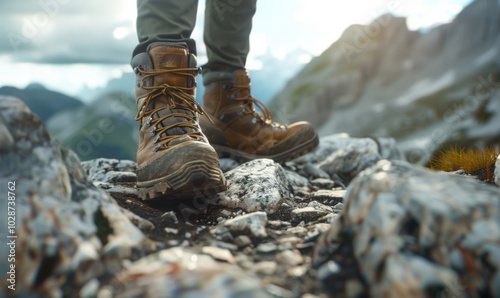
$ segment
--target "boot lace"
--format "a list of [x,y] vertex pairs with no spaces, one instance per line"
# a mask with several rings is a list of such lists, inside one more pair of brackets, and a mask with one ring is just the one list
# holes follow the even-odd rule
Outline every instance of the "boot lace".
[[[145,86],[143,82],[157,75],[168,74],[182,75],[190,78],[194,81],[199,68],[183,68],[154,70],[148,71],[138,67],[135,72],[143,76],[140,82],[140,87],[148,91],[144,100],[138,110],[135,117],[135,121],[142,121],[145,117],[147,126],[152,126],[151,133],[152,136],[157,135],[153,142],[159,145],[155,148],[155,152],[161,149],[166,149],[166,145],[173,140],[187,135],[197,139],[203,137],[196,120],[196,113],[208,116],[202,108],[196,101],[193,96],[189,94],[194,92],[196,86],[190,87],[172,86],[166,83],[158,86]],[[182,113],[169,113],[163,116],[153,119],[152,115],[160,111],[167,109],[174,109],[176,108],[187,110],[193,113],[193,115]],[[166,96],[169,102],[168,106],[163,106],[152,109],[148,109],[151,103],[159,96]],[[176,127],[192,128],[194,131],[176,135],[168,135],[167,131]],[[179,117],[184,118],[188,121],[178,121],[168,126],[158,127],[160,123],[171,117]]]
[[[229,86],[232,91],[231,98],[236,101],[240,101],[243,102],[250,112],[245,113],[248,114],[253,114],[254,118],[260,120],[263,124],[269,126],[273,129],[278,128],[282,129],[286,129],[286,126],[273,121],[271,112],[267,106],[259,100],[250,95],[250,85],[231,85]],[[236,95],[239,91],[243,94],[247,94],[246,96],[236,97]],[[258,107],[262,113],[262,114],[254,109],[254,105]]]

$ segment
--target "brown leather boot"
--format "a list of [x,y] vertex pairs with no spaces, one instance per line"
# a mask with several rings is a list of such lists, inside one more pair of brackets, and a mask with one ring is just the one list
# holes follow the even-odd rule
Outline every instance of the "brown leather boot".
[[140,122],[139,143],[137,154],[138,176],[137,188],[139,196],[143,199],[150,199],[162,196],[183,197],[200,194],[209,196],[226,189],[224,176],[219,168],[219,160],[216,152],[209,144],[199,125],[199,115],[204,113],[194,98],[196,85],[195,79],[198,72],[195,56],[189,53],[188,48],[185,43],[170,43],[163,42],[150,44],[146,53],[140,53],[133,58],[132,65],[136,74],[136,95],[138,110],[135,119]]
[[[209,72],[204,77],[205,93],[203,99],[204,109],[212,121],[202,119],[201,124],[203,131],[220,156],[228,156],[243,161],[259,158],[269,158],[281,163],[299,156],[313,150],[319,143],[317,134],[312,126],[307,122],[299,122],[288,125],[282,125],[278,123],[272,122],[271,113],[265,105],[250,95],[250,81],[246,70],[240,70],[233,73],[215,72]],[[255,110],[254,105],[261,109],[262,114]]]

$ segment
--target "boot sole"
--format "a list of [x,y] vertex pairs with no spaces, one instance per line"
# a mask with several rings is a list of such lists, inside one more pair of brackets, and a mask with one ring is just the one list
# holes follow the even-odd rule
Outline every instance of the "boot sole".
[[224,146],[213,144],[211,144],[216,151],[220,157],[228,157],[235,160],[239,162],[245,162],[256,159],[262,158],[266,158],[271,159],[278,163],[282,164],[286,162],[294,159],[308,153],[312,151],[317,147],[319,143],[319,138],[317,134],[314,137],[298,146],[278,154],[272,155],[256,155],[240,151]]
[[156,199],[162,197],[169,197],[179,199],[196,196],[209,197],[213,196],[218,193],[227,189],[225,178],[222,172],[218,167],[216,168],[207,161],[201,160],[194,160],[186,163],[174,172],[167,176],[151,180],[137,182],[138,196],[143,200],[147,200]]

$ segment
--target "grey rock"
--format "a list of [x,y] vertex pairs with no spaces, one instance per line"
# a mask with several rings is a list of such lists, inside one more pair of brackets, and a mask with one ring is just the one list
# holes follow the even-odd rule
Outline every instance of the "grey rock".
[[331,189],[335,186],[335,182],[333,180],[329,179],[329,175],[328,178],[317,178],[311,181],[312,185],[317,187],[321,189]]
[[[23,236],[16,239],[16,257],[17,295],[22,296],[32,295],[61,296],[65,292],[77,290],[107,271],[112,271],[121,266],[121,261],[131,256],[132,252],[146,253],[155,246],[132,222],[138,217],[129,218],[110,196],[102,190],[97,188],[89,181],[75,153],[64,148],[51,139],[46,128],[40,121],[20,100],[10,97],[0,97],[0,121],[2,144],[0,148],[0,185],[15,185],[15,203],[17,222],[15,233]],[[1,245],[0,254],[5,256],[7,245]],[[7,223],[6,212],[0,215],[0,221]]]
[[[490,296],[499,296],[496,276],[500,273],[496,261],[485,260],[480,257],[497,255],[500,248],[500,189],[460,176],[434,172],[402,162],[381,161],[373,167],[363,172],[353,181],[347,194],[345,208],[340,218],[317,242],[313,259],[316,266],[334,259],[342,269],[338,274],[332,274],[332,278],[343,284],[357,285],[343,288],[345,296],[349,291],[383,297],[397,290],[400,296],[426,296],[429,289],[437,287],[442,291],[462,296],[466,294],[472,296],[485,293]],[[491,275],[471,275],[468,271],[471,267],[460,265],[471,262],[477,272],[491,272]],[[350,273],[357,270],[357,274],[346,275],[343,270],[350,265]],[[471,282],[466,287],[459,284],[459,280]],[[356,268],[352,266],[353,262],[361,265]],[[358,278],[363,275],[363,284]],[[377,268],[385,268],[382,272]]]
[[234,232],[248,232],[255,237],[260,238],[267,237],[266,226],[268,220],[266,212],[256,212],[248,214],[239,216],[232,219],[227,220],[223,225],[228,228]]
[[225,250],[229,250],[231,252],[235,252],[239,249],[238,248],[235,244],[221,241],[212,241],[210,244],[210,246],[217,247]]
[[236,161],[232,159],[228,158],[220,158],[219,161],[220,167],[221,169],[224,173],[233,169],[239,166],[239,163]]
[[294,190],[299,189],[302,187],[308,187],[312,185],[308,179],[293,171],[287,170],[285,170],[286,175],[287,179],[290,183]]
[[179,231],[178,229],[166,227],[165,229],[164,227],[164,231],[169,234],[173,234],[176,235],[180,232]]
[[286,267],[292,267],[300,265],[304,263],[304,259],[300,253],[301,252],[299,252],[295,250],[294,251],[290,250],[286,250],[277,254],[275,258],[277,263]]
[[291,213],[291,218],[294,220],[299,221],[303,220],[308,221],[312,221],[317,219],[328,214],[329,212],[324,210],[313,208],[315,207],[303,207],[305,208],[300,208],[294,209]]
[[263,243],[259,244],[256,248],[257,253],[265,254],[272,253],[278,250],[278,246],[277,245],[273,243],[267,242],[268,243]]
[[243,164],[225,174],[227,181],[228,187],[227,191],[220,193],[220,205],[229,208],[240,208],[247,212],[264,211],[270,214],[274,213],[285,200],[292,198],[292,187],[289,182],[285,171],[280,165],[269,159],[258,159]]
[[317,190],[319,191],[312,192],[310,196],[311,199],[317,201],[324,202],[328,202],[329,205],[334,205],[343,201],[343,199],[346,193],[346,190]]
[[119,278],[108,290],[114,297],[137,297],[138,293],[142,297],[181,297],[270,297],[263,289],[263,286],[256,277],[251,274],[244,272],[238,266],[216,262],[211,256],[193,253],[181,248],[171,248],[143,258],[129,265],[125,270],[118,274]]
[[96,159],[82,162],[82,166],[91,181],[107,182],[112,184],[117,183],[134,183],[137,181],[137,177],[136,173],[137,167],[135,162],[128,160],[107,159],[103,158]]
[[[302,164],[307,166],[307,163],[318,164],[325,160],[337,151],[344,150],[349,147],[357,147],[361,148],[366,147],[370,147],[373,151],[379,155],[379,158],[390,159],[394,159],[398,160],[402,158],[402,155],[399,149],[397,148],[396,143],[392,138],[379,138],[375,139],[365,138],[355,138],[345,133],[331,135],[322,137],[321,136],[319,145],[315,151],[298,158],[292,161],[297,164]],[[316,178],[327,178],[329,177],[312,176]],[[328,173],[330,177],[332,175]]]
[[242,235],[235,238],[235,242],[234,242],[237,246],[241,248],[244,247],[251,245],[252,243],[251,239],[247,236],[246,235]]
[[308,205],[307,207],[311,207],[315,209],[316,210],[323,211],[329,213],[333,212],[333,208],[329,206],[322,204],[316,201],[311,201]]
[[331,224],[325,223],[319,223],[314,225],[314,228],[321,233],[326,232],[331,226]]
[[333,211],[336,213],[342,212],[344,208],[344,204],[343,203],[339,203],[337,204],[333,207]]
[[222,261],[232,264],[236,262],[233,256],[230,251],[230,250],[217,247],[213,246],[204,246],[202,249],[202,253],[205,254],[209,255],[215,259],[215,260]]
[[312,164],[311,162],[306,162],[303,166],[301,170],[302,173],[307,177],[314,178],[318,178],[329,179],[330,175],[322,169],[317,166],[316,164]]
[[382,159],[378,151],[378,146],[373,139],[354,139],[345,147],[341,148],[330,155],[323,161],[317,164],[318,166],[332,177],[335,175],[339,176],[346,185],[358,174],[362,171],[378,162],[378,161]]
[[162,218],[164,218],[169,221],[173,223],[177,223],[179,222],[177,216],[176,212],[174,211],[168,211],[161,215]]
[[251,268],[254,273],[265,275],[271,275],[276,272],[277,265],[275,262],[267,261],[262,261],[264,262],[259,262],[257,263]]
[[382,159],[391,160],[405,160],[404,154],[403,153],[398,147],[395,139],[391,138],[373,138],[373,140],[377,143],[379,151],[379,153]]
[[303,236],[307,234],[307,229],[301,226],[296,226],[298,227],[291,227],[286,230],[287,233],[294,234],[300,237],[301,236]]

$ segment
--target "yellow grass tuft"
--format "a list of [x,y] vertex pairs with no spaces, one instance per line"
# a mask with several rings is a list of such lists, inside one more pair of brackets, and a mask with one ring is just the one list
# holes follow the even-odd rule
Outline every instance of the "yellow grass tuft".
[[492,182],[494,173],[494,169],[497,158],[500,153],[492,147],[488,147],[484,149],[458,149],[455,147],[450,148],[452,149],[442,151],[434,158],[430,161],[430,168],[436,170],[449,172],[463,170],[468,174],[476,176],[481,180],[488,182]]

